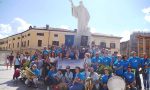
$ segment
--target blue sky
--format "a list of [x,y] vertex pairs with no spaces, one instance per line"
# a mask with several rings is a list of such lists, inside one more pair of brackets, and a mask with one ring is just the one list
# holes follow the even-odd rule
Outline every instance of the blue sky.
[[[77,28],[77,20],[72,16],[71,11],[71,5],[69,1],[70,0],[0,0],[0,38],[2,38],[16,33],[21,32],[27,29],[29,25],[40,27],[44,27],[47,23],[48,24],[52,27],[56,27],[73,29]],[[84,5],[88,10],[90,14],[90,18],[89,27],[90,27],[92,32],[96,32],[110,35],[110,34],[123,37],[122,41],[124,41],[129,39],[129,35],[134,31],[150,31],[150,0],[82,0],[84,4]],[[80,0],[73,0],[74,4],[78,5]]]

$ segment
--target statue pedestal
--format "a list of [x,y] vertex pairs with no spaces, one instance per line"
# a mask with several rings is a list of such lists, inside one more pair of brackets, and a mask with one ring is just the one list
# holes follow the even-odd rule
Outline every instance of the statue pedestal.
[[91,38],[91,34],[90,30],[83,30],[86,32],[83,32],[79,30],[78,32],[77,30],[77,33],[75,37],[75,41],[74,45],[79,47],[82,46],[86,46],[90,45],[91,40],[90,42]]

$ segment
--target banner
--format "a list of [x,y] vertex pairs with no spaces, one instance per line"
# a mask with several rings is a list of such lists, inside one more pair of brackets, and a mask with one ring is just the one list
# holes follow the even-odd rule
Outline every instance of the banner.
[[70,66],[70,69],[75,69],[76,66],[77,68],[77,66],[81,68],[82,70],[84,67],[84,60],[59,60],[58,63],[58,67],[56,68],[61,69],[66,69],[66,66]]
[[65,35],[65,45],[68,46],[72,46],[74,43],[74,35]]
[[0,65],[5,65],[7,57],[7,55],[10,55],[11,51],[0,51]]

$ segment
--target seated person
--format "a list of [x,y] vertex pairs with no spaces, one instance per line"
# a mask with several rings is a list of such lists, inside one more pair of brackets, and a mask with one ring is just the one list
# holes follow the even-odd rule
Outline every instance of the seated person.
[[59,83],[60,83],[63,76],[62,71],[59,69],[55,75],[54,73],[54,79]]
[[65,74],[66,82],[66,83],[70,84],[72,82],[73,78],[73,74],[70,70],[70,66],[68,66],[67,65]]
[[57,72],[56,73],[56,69],[55,66],[51,66],[50,71],[49,69],[48,74],[45,78],[46,85],[48,86],[56,83],[55,78],[54,77]]
[[29,78],[27,78],[27,80],[25,82],[26,85],[31,86],[31,82],[33,82],[35,88],[37,88],[38,78],[40,74],[40,72],[37,68],[37,65],[35,64],[31,66],[31,71],[33,72],[34,76],[32,76]]
[[92,66],[90,69],[90,76],[93,80],[93,82],[94,86],[92,90],[99,90],[99,77],[98,73],[94,72],[94,68]]
[[130,66],[128,66],[128,71],[124,73],[124,77],[126,82],[127,88],[131,89],[132,90],[136,90],[135,85],[135,81],[134,83],[135,79],[135,76],[133,72],[131,72],[132,70]]
[[75,70],[75,75],[74,79],[73,84],[69,89],[70,90],[84,90],[83,77],[80,72],[80,67],[76,67]]
[[101,82],[100,80],[101,84],[101,87],[102,85],[101,90],[108,90],[107,85],[108,79],[112,76],[109,74],[109,70],[106,68],[104,68],[104,73],[101,77]]

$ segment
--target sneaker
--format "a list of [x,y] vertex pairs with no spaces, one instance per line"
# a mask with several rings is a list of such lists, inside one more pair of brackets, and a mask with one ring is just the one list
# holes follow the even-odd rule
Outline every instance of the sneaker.
[[37,85],[34,85],[34,88],[38,88]]

